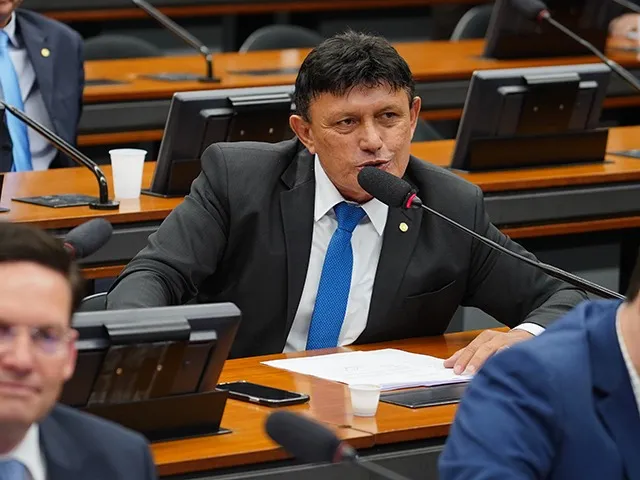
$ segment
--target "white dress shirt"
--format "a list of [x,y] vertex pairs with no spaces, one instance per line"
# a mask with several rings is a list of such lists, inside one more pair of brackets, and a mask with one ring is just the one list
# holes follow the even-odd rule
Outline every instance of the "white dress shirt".
[[633,365],[620,328],[619,309],[616,318],[616,326],[617,336],[621,351],[631,382],[639,413],[640,415],[640,374]]
[[[383,234],[387,219],[388,207],[377,199],[373,199],[361,206],[367,213],[354,230],[352,235],[353,263],[351,286],[344,320],[338,342],[339,346],[349,345],[357,339],[366,327],[374,281],[382,245]],[[315,190],[314,221],[310,259],[301,299],[285,347],[285,352],[305,350],[310,325],[326,252],[330,241],[337,227],[337,221],[332,207],[345,200],[327,176],[316,155],[314,160],[315,166],[314,170],[316,186]]]
[[[2,30],[7,34],[9,41],[9,54],[17,74],[24,105],[24,110],[27,115],[53,131],[53,126],[37,83],[35,72],[28,56],[26,48],[16,32],[16,18],[14,12],[9,22]],[[58,152],[45,138],[28,127],[28,133],[33,170],[47,170]],[[2,94],[0,87],[0,95]]]
[[16,460],[20,462],[25,466],[27,471],[26,480],[46,480],[46,464],[40,448],[39,433],[39,428],[37,424],[33,424],[21,442],[10,452],[6,455],[0,455],[0,461],[7,460]]
[[[383,235],[389,207],[375,198],[362,205],[366,215],[356,227],[352,235],[353,265],[351,286],[344,320],[338,340],[338,346],[350,345],[359,337],[366,327],[373,287],[383,241]],[[314,222],[310,258],[304,287],[295,317],[285,345],[284,352],[303,351],[306,347],[306,343],[325,257],[330,240],[337,227],[337,221],[332,207],[345,200],[327,176],[316,154],[314,160],[315,189]],[[527,331],[533,335],[538,335],[544,331],[544,327],[531,323],[524,323],[515,328]]]

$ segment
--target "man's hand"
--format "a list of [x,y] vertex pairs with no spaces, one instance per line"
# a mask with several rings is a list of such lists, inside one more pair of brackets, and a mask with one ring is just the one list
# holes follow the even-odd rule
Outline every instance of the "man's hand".
[[471,375],[478,371],[485,361],[496,352],[512,345],[534,337],[532,334],[523,330],[512,330],[508,332],[498,332],[491,330],[485,330],[479,335],[466,347],[456,352],[449,358],[445,360],[444,365],[447,369],[453,367],[455,374],[466,374]]
[[625,38],[630,32],[637,31],[640,15],[633,13],[629,14],[626,14],[616,18],[610,23],[609,30],[612,36]]

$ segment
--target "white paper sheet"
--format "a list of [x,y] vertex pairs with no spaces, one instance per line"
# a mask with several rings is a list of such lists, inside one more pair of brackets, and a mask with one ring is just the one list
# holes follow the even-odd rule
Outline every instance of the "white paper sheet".
[[309,375],[346,384],[373,384],[380,385],[383,390],[391,390],[419,386],[430,386],[463,382],[470,380],[471,376],[453,374],[453,369],[444,368],[443,359],[426,355],[415,354],[395,349],[383,349],[372,351],[359,351],[310,357],[266,361],[262,364],[298,373]]

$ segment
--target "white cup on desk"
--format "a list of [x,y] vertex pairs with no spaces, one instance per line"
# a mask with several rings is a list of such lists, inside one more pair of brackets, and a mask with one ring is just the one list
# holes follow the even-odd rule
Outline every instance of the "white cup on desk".
[[375,416],[377,411],[380,396],[381,388],[379,385],[366,384],[350,384],[349,387],[351,400],[352,412],[354,416],[367,417]]
[[109,151],[112,168],[114,195],[116,199],[132,199],[139,198],[141,192],[144,163],[147,152],[141,149],[115,149]]

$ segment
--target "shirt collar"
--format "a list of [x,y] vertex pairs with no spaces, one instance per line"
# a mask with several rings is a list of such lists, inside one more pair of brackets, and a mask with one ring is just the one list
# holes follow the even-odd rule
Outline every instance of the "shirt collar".
[[620,322],[620,311],[622,306],[618,308],[616,315],[616,328],[617,336],[622,355],[630,378],[639,413],[640,413],[640,374],[636,369],[632,362],[621,331]]
[[[315,165],[314,172],[316,184],[314,214],[314,221],[317,222],[329,212],[339,203],[346,201],[328,177],[321,164],[317,153],[314,158]],[[373,199],[361,205],[365,212],[368,218],[372,223],[378,234],[382,237],[386,223],[388,211],[388,206],[376,199]]]
[[21,462],[27,469],[33,480],[45,480],[45,469],[40,447],[39,428],[37,424],[32,424],[22,441],[10,452],[6,455],[0,455],[0,460],[12,459]]
[[16,31],[16,24],[17,26],[16,15],[14,11],[11,16],[8,24],[2,29],[9,39],[10,44],[15,48],[19,48],[19,44]]

